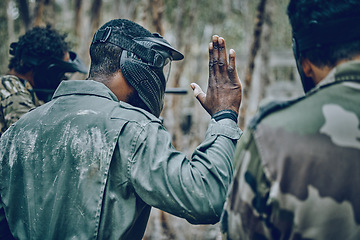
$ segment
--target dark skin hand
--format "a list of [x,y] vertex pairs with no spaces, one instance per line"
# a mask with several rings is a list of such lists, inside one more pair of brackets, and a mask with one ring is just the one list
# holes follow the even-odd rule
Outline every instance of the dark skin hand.
[[235,111],[238,115],[242,96],[242,87],[236,70],[235,57],[235,51],[230,48],[229,57],[229,63],[227,60],[227,56],[224,38],[214,35],[212,41],[209,45],[209,73],[208,88],[206,94],[205,94],[197,83],[190,83],[195,96],[204,108],[211,116],[221,110],[229,109]]

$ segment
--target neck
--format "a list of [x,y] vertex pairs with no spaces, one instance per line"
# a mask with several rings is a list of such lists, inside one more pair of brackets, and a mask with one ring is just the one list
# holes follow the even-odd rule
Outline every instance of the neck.
[[102,83],[110,89],[115,95],[119,101],[128,102],[129,96],[135,91],[133,87],[127,82],[123,75],[121,71],[119,71],[109,76],[93,76],[91,79]]
[[333,67],[326,66],[322,67],[318,67],[314,65],[313,64],[312,71],[313,75],[311,77],[316,85],[320,83],[322,80],[326,78],[326,77],[330,72],[333,69],[344,63],[351,61],[360,60],[360,55],[357,55],[357,56],[347,59],[343,59],[337,62],[335,66]]
[[357,61],[355,60],[359,61],[360,59],[360,55],[358,55],[354,57],[349,59],[345,59],[338,61],[339,62],[335,65],[337,66],[344,63],[351,61]]
[[26,72],[28,73],[23,74],[16,72],[14,69],[10,69],[7,74],[16,76],[17,77],[24,80],[28,81],[31,85],[33,87],[34,87],[33,72],[31,71]]

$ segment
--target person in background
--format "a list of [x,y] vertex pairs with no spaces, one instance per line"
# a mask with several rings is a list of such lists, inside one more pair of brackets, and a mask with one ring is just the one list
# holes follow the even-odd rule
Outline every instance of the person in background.
[[29,112],[7,130],[1,138],[0,147],[0,167],[1,227],[8,229],[7,234],[19,239],[127,239],[131,240],[142,239],[152,206],[187,220],[194,224],[213,224],[219,221],[228,188],[232,178],[233,170],[232,160],[236,144],[241,135],[237,120],[241,98],[241,85],[236,72],[235,52],[231,49],[228,62],[224,39],[215,35],[209,46],[209,87],[206,95],[195,82],[192,86],[199,100],[212,117],[204,140],[194,151],[190,160],[171,145],[171,137],[159,118],[164,102],[164,94],[171,62],[181,60],[184,56],[158,34],[152,34],[140,25],[125,19],[115,19],[104,24],[95,34],[90,47],[91,65],[88,80],[62,80],[51,101]]
[[65,39],[66,36],[61,34],[49,26],[45,27],[35,27],[27,32],[19,38],[18,42],[10,44],[10,53],[12,56],[8,65],[9,69],[8,73],[0,78],[0,137],[10,125],[17,121],[20,117],[31,109],[38,106],[50,100],[53,93],[61,81],[65,79],[65,73],[72,73],[76,72],[87,73],[87,69],[83,62],[77,56],[75,52],[70,51],[69,46]]
[[360,238],[360,113],[360,0],[291,0],[288,6],[288,14],[293,34],[293,51],[306,95],[288,102],[272,103],[261,109],[258,114],[252,121],[239,142],[235,154],[235,175],[222,216],[221,225],[224,239],[335,239],[354,240]]

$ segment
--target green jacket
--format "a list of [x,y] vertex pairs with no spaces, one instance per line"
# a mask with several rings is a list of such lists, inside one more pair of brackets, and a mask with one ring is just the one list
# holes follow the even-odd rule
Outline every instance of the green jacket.
[[356,61],[343,64],[333,70],[312,92],[297,100],[283,103],[269,105],[261,110],[239,142],[235,155],[235,175],[222,218],[221,223],[224,239],[282,239],[351,240],[360,239],[360,78],[360,61]]
[[235,122],[229,119],[224,119],[217,122],[211,120],[204,142],[197,147],[190,159],[174,149],[170,142],[171,138],[159,119],[145,111],[122,102],[118,102],[115,95],[102,83],[89,80],[83,81],[63,81],[55,93],[52,101],[39,107],[25,115],[15,124],[6,131],[0,141],[1,180],[0,185],[1,201],[7,221],[13,235],[20,239],[141,239],[147,223],[151,207],[155,207],[197,224],[216,223],[220,217],[228,188],[232,178],[233,170],[232,160],[237,140],[242,134]]
[[13,75],[5,75],[0,78],[0,136],[14,123],[23,115],[31,109],[44,103],[38,100],[35,93],[31,93],[32,87],[28,82],[24,85],[19,78]]

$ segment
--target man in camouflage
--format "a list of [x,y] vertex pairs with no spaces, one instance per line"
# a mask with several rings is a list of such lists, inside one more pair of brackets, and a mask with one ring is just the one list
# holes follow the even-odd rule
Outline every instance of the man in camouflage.
[[65,72],[78,72],[87,73],[86,68],[79,58],[77,58],[75,53],[70,51],[68,44],[65,40],[66,35],[62,35],[49,27],[35,27],[19,38],[19,41],[11,44],[10,54],[14,56],[10,60],[8,74],[1,77],[0,86],[0,136],[15,122],[24,114],[33,108],[41,105],[49,99],[61,80],[63,80]]
[[235,155],[235,174],[222,217],[221,224],[223,239],[360,239],[360,60],[360,1],[346,0],[291,0],[288,7],[288,13],[293,32],[293,43],[294,53],[306,95],[293,101],[278,103],[272,103],[261,109],[239,141]]

